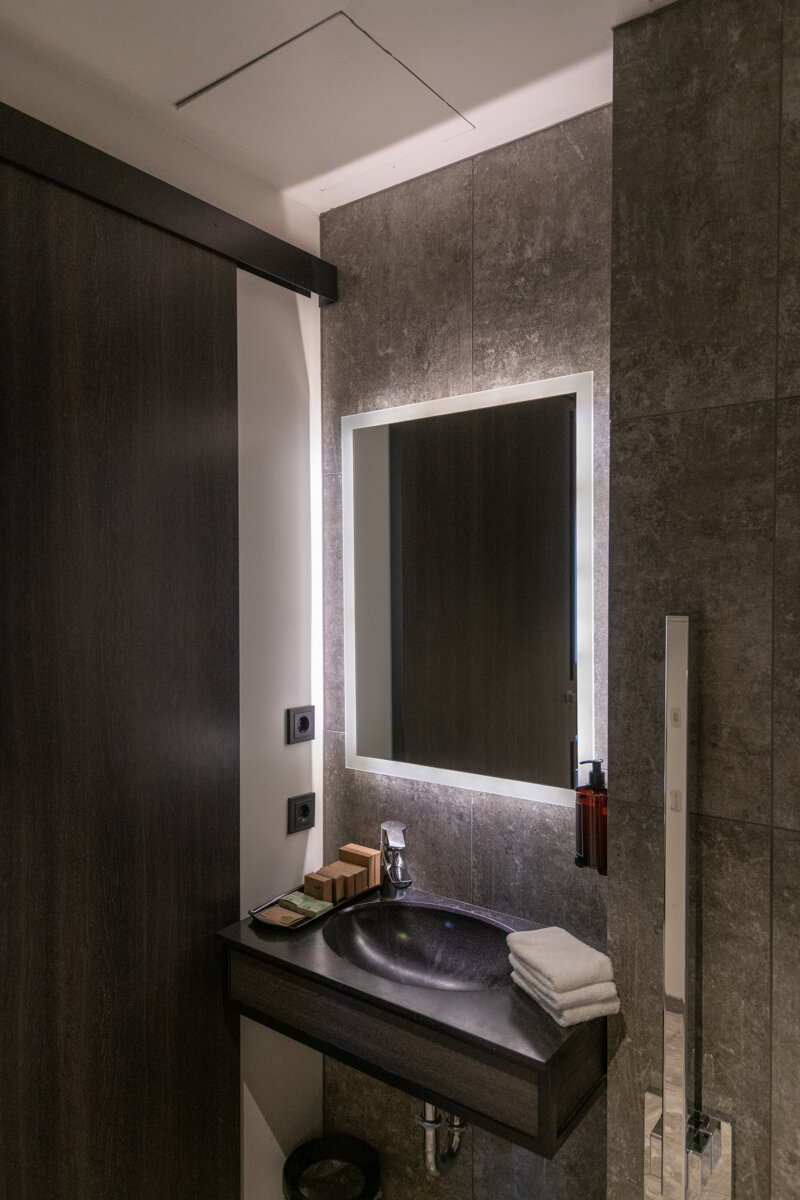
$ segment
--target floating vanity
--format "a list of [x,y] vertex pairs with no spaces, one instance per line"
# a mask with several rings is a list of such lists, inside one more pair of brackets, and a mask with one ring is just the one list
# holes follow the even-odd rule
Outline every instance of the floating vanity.
[[551,1158],[606,1085],[606,1018],[600,1018],[564,1030],[511,983],[504,938],[508,931],[535,928],[535,924],[412,889],[401,900],[386,900],[374,889],[301,929],[289,931],[264,927],[247,919],[220,932],[227,954],[227,1003],[246,1016],[544,1156]]

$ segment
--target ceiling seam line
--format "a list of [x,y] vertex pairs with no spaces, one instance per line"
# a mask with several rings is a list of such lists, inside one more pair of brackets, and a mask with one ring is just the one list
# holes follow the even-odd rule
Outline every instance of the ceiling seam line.
[[206,94],[237,75],[339,16],[344,17],[356,29],[416,80],[427,90],[438,99],[458,117],[469,125],[470,129],[475,131],[476,127],[471,121],[404,62],[389,50],[343,10],[338,10],[319,21],[257,56],[175,102],[175,107],[178,111],[194,100]]
[[175,108],[180,109],[189,103],[214,89],[235,76],[262,61],[276,52],[320,27],[338,16],[348,17],[342,10],[337,10],[294,35],[219,77],[175,102]]
[[468,124],[474,131],[477,127],[462,113],[424,80],[404,62],[384,46],[378,40],[346,13],[342,10],[341,14],[358,30],[394,61],[410,74],[454,113]]

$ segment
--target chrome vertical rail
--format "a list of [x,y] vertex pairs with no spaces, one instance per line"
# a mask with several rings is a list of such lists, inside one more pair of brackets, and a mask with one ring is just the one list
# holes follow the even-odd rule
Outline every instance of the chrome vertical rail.
[[685,1200],[687,1181],[686,1135],[687,983],[686,952],[687,886],[687,831],[689,617],[668,615],[666,622],[664,805],[665,823],[665,880],[663,958],[663,1079],[662,1194],[666,1200]]
[[690,1109],[687,1100],[687,929],[688,865],[689,659],[690,623],[688,616],[672,615],[666,617],[665,690],[664,813],[665,847],[663,956],[663,1058],[662,1097],[647,1092],[645,1099],[645,1200],[699,1200],[703,1197],[731,1200],[732,1192],[732,1124]]

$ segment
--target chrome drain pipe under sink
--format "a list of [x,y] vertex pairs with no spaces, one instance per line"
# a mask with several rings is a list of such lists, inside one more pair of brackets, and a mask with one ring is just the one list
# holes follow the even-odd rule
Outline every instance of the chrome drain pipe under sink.
[[[423,1132],[423,1159],[426,1172],[433,1177],[438,1177],[447,1173],[452,1167],[459,1153],[462,1137],[468,1125],[456,1115],[440,1111],[435,1105],[424,1102],[419,1122]],[[445,1145],[441,1151],[439,1145],[439,1131],[443,1126],[446,1130]]]

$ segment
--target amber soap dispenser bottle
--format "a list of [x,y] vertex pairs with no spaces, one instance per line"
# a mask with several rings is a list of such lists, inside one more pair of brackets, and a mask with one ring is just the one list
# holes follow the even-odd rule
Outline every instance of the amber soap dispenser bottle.
[[602,769],[602,760],[584,760],[581,765],[591,764],[587,785],[576,788],[576,853],[575,862],[577,866],[596,868],[601,875],[607,875],[607,793],[605,775]]

